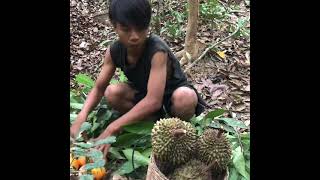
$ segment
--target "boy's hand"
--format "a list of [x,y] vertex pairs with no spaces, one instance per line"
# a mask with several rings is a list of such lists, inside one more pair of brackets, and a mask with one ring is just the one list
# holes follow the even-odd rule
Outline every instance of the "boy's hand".
[[[117,133],[118,129],[114,126],[114,123],[113,123],[109,124],[109,125],[104,132],[100,134],[101,135],[94,140],[97,141],[103,139],[104,139]],[[109,144],[105,144],[101,145],[96,147],[96,148],[101,151],[102,151],[104,156],[105,160],[107,159],[107,154],[109,149],[111,145]]]
[[70,131],[70,135],[72,138],[76,138],[76,136],[79,131],[81,127],[81,123],[78,123],[76,122],[71,126]]
[[87,119],[87,116],[84,114],[80,112],[77,117],[75,121],[72,125],[70,129],[70,136],[74,138],[76,138],[77,133],[79,133],[82,123]]

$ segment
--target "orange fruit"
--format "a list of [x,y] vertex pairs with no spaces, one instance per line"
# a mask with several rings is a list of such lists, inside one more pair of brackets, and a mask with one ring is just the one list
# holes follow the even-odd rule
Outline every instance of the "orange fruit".
[[80,156],[78,159],[79,165],[82,166],[86,164],[86,157],[84,156]]
[[100,167],[102,168],[95,168],[91,170],[92,175],[93,175],[95,180],[102,180],[102,178],[106,175],[106,171],[104,167]]
[[80,165],[79,161],[77,159],[73,159],[73,161],[71,163],[71,167],[72,167],[77,170],[79,169]]

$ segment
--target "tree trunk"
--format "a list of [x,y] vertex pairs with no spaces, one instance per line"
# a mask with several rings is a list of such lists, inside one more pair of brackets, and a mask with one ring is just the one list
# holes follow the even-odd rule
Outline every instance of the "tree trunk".
[[181,65],[191,62],[198,56],[198,50],[197,45],[198,47],[197,40],[197,36],[196,36],[198,28],[198,24],[199,4],[199,0],[188,0],[188,10],[189,8],[188,16],[188,20],[186,32],[185,45],[183,52],[178,52],[177,54],[181,56],[182,54],[183,56],[180,61]]

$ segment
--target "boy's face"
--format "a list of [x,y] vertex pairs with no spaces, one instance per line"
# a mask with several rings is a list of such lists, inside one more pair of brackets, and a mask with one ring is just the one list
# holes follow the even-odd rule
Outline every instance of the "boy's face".
[[134,48],[132,49],[138,48],[142,46],[144,42],[147,37],[148,31],[148,29],[139,29],[133,26],[125,26],[118,23],[117,23],[115,27],[115,31],[118,35],[119,37],[119,41],[124,44],[127,48]]

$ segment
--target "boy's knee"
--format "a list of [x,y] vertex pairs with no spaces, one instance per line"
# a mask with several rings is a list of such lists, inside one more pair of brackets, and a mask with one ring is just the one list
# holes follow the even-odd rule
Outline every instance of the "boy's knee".
[[106,89],[104,93],[104,95],[109,102],[112,101],[117,98],[120,94],[120,89],[117,85],[111,84],[106,88]]
[[181,87],[174,91],[174,92],[171,99],[173,108],[176,111],[185,111],[194,110],[198,101],[197,95],[196,95],[195,91],[187,87]]

